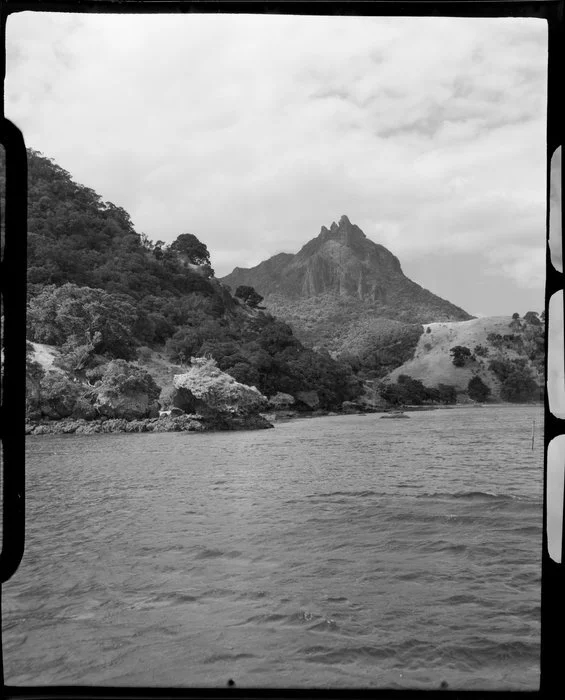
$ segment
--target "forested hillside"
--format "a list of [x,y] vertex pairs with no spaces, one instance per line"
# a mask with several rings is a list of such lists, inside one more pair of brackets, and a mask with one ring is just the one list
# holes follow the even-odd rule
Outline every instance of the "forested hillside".
[[57,347],[60,372],[54,389],[54,377],[42,376],[29,355],[28,374],[30,412],[35,415],[45,414],[44,408],[57,392],[69,392],[77,399],[59,412],[80,415],[86,411],[72,408],[93,403],[93,390],[103,382],[103,368],[112,360],[123,361],[119,374],[124,382],[143,384],[143,360],[155,353],[178,365],[187,365],[193,356],[208,356],[216,360],[218,366],[243,384],[256,386],[267,397],[281,391],[294,397],[302,391],[317,391],[320,408],[340,408],[342,401],[354,399],[361,392],[361,386],[348,365],[306,348],[295,338],[290,327],[257,307],[254,297],[236,298],[215,277],[206,245],[191,233],[181,233],[171,245],[136,232],[127,211],[109,202],[104,202],[96,192],[73,181],[70,174],[38,152],[29,149],[28,268],[28,303],[27,332],[29,341]]
[[[387,306],[392,316],[396,302],[411,313],[469,315],[403,278],[395,256],[370,241],[345,218],[304,247],[297,269],[304,274],[304,284],[321,285],[312,296],[302,297],[295,313],[303,337],[316,330],[318,350],[305,346],[290,326],[262,307],[263,297],[251,285],[241,284],[233,291],[215,277],[207,246],[192,233],[181,232],[170,245],[137,232],[127,212],[74,181],[69,173],[38,152],[29,149],[27,365],[27,407],[29,420],[140,418],[155,416],[160,408],[205,406],[206,401],[195,401],[197,395],[215,396],[213,404],[232,414],[238,401],[249,406],[247,388],[256,387],[261,397],[250,403],[270,409],[343,410],[412,403],[453,403],[458,395],[478,400],[528,401],[539,397],[543,376],[543,320],[533,312],[489,325],[486,320],[428,324],[425,334],[422,323],[378,316]],[[192,374],[192,398],[180,400],[174,388],[174,375],[189,376],[192,358],[204,358]],[[283,254],[260,266],[265,275],[273,261],[287,269],[290,257]],[[335,269],[321,262],[324,253],[340,262]],[[331,314],[324,304],[329,294],[332,298]],[[318,326],[309,328],[310,319],[317,319]]]

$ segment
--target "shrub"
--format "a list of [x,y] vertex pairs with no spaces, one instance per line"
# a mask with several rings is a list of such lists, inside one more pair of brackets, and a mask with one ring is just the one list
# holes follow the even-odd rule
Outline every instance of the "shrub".
[[85,387],[78,382],[73,381],[60,372],[54,371],[48,371],[41,381],[40,386],[39,413],[44,417],[56,420],[68,417],[72,415],[79,398],[85,394]]
[[465,346],[456,346],[450,349],[450,353],[452,354],[452,361],[453,365],[457,367],[462,367],[466,365],[467,360],[471,359],[472,354],[469,348]]
[[137,357],[139,362],[145,363],[152,359],[152,350],[146,346],[142,346],[137,349]]
[[469,380],[468,387],[468,394],[471,399],[478,402],[482,402],[486,401],[489,397],[491,393],[490,388],[482,381],[480,377],[476,376]]
[[246,285],[242,285],[237,288],[235,293],[235,297],[243,300],[246,304],[252,308],[256,308],[263,300],[262,296],[256,292],[254,288]]
[[457,399],[457,394],[455,386],[441,383],[437,387],[441,402],[447,404],[455,404]]
[[131,359],[135,358],[135,343],[133,339],[133,326],[137,318],[137,312],[133,305],[122,298],[99,289],[93,289],[68,283],[60,287],[51,286],[45,287],[39,295],[30,300],[28,311],[28,332],[31,340],[61,346],[66,345],[66,351],[83,346],[91,346],[94,352],[114,358]]
[[95,387],[98,393],[103,393],[111,397],[117,398],[122,395],[139,393],[146,394],[151,402],[160,396],[161,389],[156,383],[151,375],[144,369],[123,360],[115,360],[87,372],[87,376],[96,381]]
[[497,359],[490,362],[489,368],[501,382],[500,396],[504,401],[513,402],[527,402],[535,400],[539,398],[539,387],[533,376],[532,372],[527,364],[527,360],[523,358],[509,360]]

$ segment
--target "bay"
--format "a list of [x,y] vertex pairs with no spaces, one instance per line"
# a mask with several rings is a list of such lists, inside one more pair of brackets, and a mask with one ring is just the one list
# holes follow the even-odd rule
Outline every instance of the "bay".
[[[539,669],[543,458],[542,409],[537,406],[487,406],[410,413],[410,420],[384,421],[378,415],[325,417],[277,424],[274,430],[227,433],[184,433],[44,436],[27,438],[27,541],[24,561],[2,592],[6,682],[14,685],[69,684],[209,687],[226,685],[231,678],[240,687],[395,687],[483,689],[538,689]],[[532,420],[537,420],[534,450],[531,446]]]

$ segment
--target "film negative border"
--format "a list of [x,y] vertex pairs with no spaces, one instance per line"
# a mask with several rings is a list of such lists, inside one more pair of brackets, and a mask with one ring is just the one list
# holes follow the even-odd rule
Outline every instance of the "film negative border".
[[[298,2],[294,0],[243,2],[223,0],[182,1],[160,0],[78,0],[74,2],[58,2],[54,0],[4,0],[0,4],[0,33],[3,42],[0,70],[3,90],[6,21],[10,14],[23,11],[133,13],[214,13],[223,12],[316,15],[498,17],[539,17],[548,21],[547,194],[546,320],[546,352],[545,437],[541,620],[542,624],[540,691],[519,693],[523,697],[554,697],[556,692],[564,687],[563,658],[565,627],[565,534],[564,530],[565,468],[565,333],[562,194],[563,190],[562,150],[565,131],[565,0],[526,2],[519,0],[405,0],[370,0]],[[4,582],[14,573],[24,552],[24,437],[21,427],[25,410],[20,378],[25,376],[26,156],[24,140],[17,128],[2,116],[0,135],[6,155],[6,243],[2,265],[2,294],[5,316],[2,338],[5,342],[5,374],[3,378],[0,428],[3,442],[3,538],[0,560],[0,577]],[[8,698],[111,697],[119,698],[246,697],[367,697],[418,697],[431,694],[426,691],[395,690],[347,691],[315,690],[169,689],[66,687],[3,687],[3,695]],[[464,693],[447,690],[441,694],[454,697],[508,697],[518,693],[469,691]]]

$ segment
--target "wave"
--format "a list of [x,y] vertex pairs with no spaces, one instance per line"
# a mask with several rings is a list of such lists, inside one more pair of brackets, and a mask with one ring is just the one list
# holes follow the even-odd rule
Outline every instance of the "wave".
[[130,604],[130,607],[137,610],[144,610],[165,607],[182,604],[198,602],[199,598],[191,595],[180,593],[158,593],[158,594],[146,596]]
[[431,640],[412,639],[397,643],[366,644],[351,646],[331,646],[317,645],[305,647],[299,651],[309,663],[334,664],[343,664],[364,661],[393,661],[406,669],[427,665],[430,669],[434,667],[445,667],[446,662],[468,669],[482,669],[490,667],[502,667],[521,664],[525,661],[538,661],[540,650],[539,640],[502,642],[481,638],[480,641],[460,644],[444,643],[439,645]]
[[224,557],[230,559],[236,558],[242,556],[242,552],[235,550],[226,552],[218,549],[214,549],[203,547],[194,557],[195,560],[207,559],[216,558],[222,558]]
[[461,491],[457,492],[439,492],[425,493],[414,496],[419,499],[444,499],[490,501],[504,501],[527,500],[535,500],[530,499],[525,496],[519,496],[508,494],[504,494],[487,491]]
[[371,490],[363,490],[361,491],[334,491],[326,493],[319,493],[307,495],[306,498],[312,499],[317,498],[348,497],[360,497],[381,496],[392,495],[389,493],[379,492]]
[[306,626],[309,631],[337,631],[338,627],[337,622],[332,618],[327,618],[321,615],[305,610],[285,614],[279,613],[265,613],[251,616],[237,626],[254,625],[265,625],[276,624],[284,626]]

